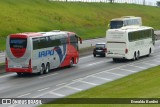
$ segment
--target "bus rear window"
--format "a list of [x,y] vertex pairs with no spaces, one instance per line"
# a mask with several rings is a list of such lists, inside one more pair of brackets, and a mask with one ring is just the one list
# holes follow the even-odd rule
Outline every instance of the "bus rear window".
[[123,21],[111,21],[110,24],[110,29],[115,29],[123,27]]
[[10,48],[21,48],[19,49],[23,48],[26,48],[27,46],[27,38],[10,38]]

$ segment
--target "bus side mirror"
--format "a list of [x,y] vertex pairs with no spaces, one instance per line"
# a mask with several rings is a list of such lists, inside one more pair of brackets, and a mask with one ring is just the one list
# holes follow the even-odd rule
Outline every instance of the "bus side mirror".
[[81,37],[78,36],[78,35],[74,35],[79,39],[80,43],[81,44],[82,44],[82,40]]
[[154,40],[158,40],[158,37],[155,33],[154,36]]
[[82,40],[79,36],[80,44],[82,44]]

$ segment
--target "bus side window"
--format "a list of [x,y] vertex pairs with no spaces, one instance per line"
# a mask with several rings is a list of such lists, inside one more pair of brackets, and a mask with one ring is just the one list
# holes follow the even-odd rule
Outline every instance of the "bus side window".
[[78,49],[78,39],[76,35],[70,35],[70,44],[74,46],[76,49],[77,51]]
[[64,35],[62,35],[62,38],[60,40],[62,45],[67,44],[68,44],[68,40],[66,36]]
[[40,37],[40,41],[38,43],[38,49],[46,48],[47,46],[46,47],[47,42],[46,37]]
[[34,38],[32,39],[33,43],[33,50],[34,50],[38,49],[38,45],[39,39],[38,38]]

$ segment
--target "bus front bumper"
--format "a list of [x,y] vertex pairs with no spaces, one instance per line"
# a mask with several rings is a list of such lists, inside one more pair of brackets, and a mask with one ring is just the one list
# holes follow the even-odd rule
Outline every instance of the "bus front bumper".
[[111,58],[116,58],[123,59],[127,59],[125,55],[126,54],[106,54],[106,57]]
[[32,73],[32,68],[6,68],[6,72],[14,72],[27,73]]

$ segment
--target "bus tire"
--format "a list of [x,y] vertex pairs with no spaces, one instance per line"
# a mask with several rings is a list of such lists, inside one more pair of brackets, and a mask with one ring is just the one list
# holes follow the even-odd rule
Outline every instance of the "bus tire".
[[69,67],[72,67],[74,62],[74,60],[75,59],[71,58]]
[[147,56],[149,57],[152,51],[150,47],[149,52]]
[[41,75],[44,74],[45,68],[44,64],[42,64],[41,67],[39,74]]
[[133,59],[131,60],[135,61],[136,59],[136,52],[134,52]]
[[23,74],[24,73],[17,72],[18,77],[19,76],[22,76]]
[[119,60],[117,58],[113,58],[113,61],[116,62]]
[[50,64],[48,63],[47,62],[46,68],[44,72],[46,74],[49,72],[50,68]]
[[140,56],[140,52],[138,51],[136,59],[138,60]]
[[106,57],[106,54],[103,54],[103,57]]

